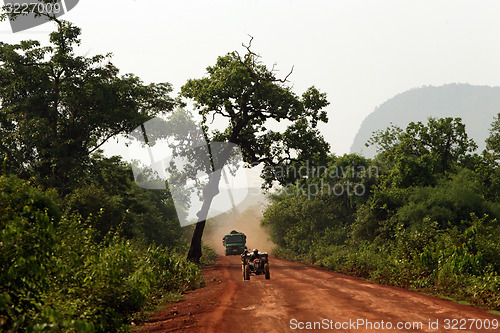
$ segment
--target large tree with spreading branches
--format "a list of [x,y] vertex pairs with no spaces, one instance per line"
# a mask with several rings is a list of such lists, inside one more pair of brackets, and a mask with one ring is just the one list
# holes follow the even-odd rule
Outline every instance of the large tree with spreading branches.
[[138,77],[131,74],[120,75],[118,69],[111,63],[110,55],[98,55],[91,57],[79,56],[74,53],[74,48],[79,45],[80,29],[72,24],[52,17],[58,29],[50,34],[50,46],[43,46],[37,41],[25,41],[13,45],[0,42],[0,158],[2,162],[1,173],[15,173],[24,177],[36,176],[39,183],[60,189],[64,194],[77,185],[84,167],[89,164],[90,156],[112,137],[129,131],[160,113],[171,110],[175,103],[169,96],[172,87],[166,83],[145,85]]
[[[244,161],[248,166],[265,165],[264,172],[267,186],[272,186],[273,182],[282,180],[272,171],[274,167],[287,165],[307,160],[317,161],[325,158],[330,148],[317,129],[318,122],[327,122],[327,115],[324,109],[329,103],[325,94],[313,87],[306,90],[299,98],[287,83],[292,71],[283,78],[277,78],[275,67],[269,68],[263,64],[259,55],[253,52],[251,48],[252,38],[248,45],[244,45],[246,52],[242,57],[238,52],[232,52],[218,58],[215,64],[207,68],[207,76],[199,79],[191,79],[181,88],[181,95],[195,102],[195,106],[202,118],[202,128],[208,142],[225,142],[235,144],[240,148]],[[201,256],[201,241],[207,215],[212,201],[218,192],[218,186],[221,176],[219,172],[230,157],[231,145],[226,145],[212,161],[213,172],[210,176],[203,199],[203,205],[198,214],[198,219],[187,258],[197,262]],[[226,127],[222,130],[212,129],[211,125],[216,117],[226,119]],[[270,129],[275,122],[285,123],[286,127],[282,130]]]

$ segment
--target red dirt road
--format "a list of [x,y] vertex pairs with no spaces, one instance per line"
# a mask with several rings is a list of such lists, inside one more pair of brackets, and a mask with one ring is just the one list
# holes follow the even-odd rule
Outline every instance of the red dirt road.
[[140,332],[282,332],[491,332],[500,332],[500,317],[483,310],[438,298],[423,295],[400,288],[376,285],[360,279],[331,272],[316,267],[270,258],[271,270],[271,280],[265,280],[264,276],[251,276],[250,281],[243,281],[239,256],[218,257],[215,264],[204,270],[206,287],[189,293],[184,301],[170,305],[157,313],[146,323],[135,329]]

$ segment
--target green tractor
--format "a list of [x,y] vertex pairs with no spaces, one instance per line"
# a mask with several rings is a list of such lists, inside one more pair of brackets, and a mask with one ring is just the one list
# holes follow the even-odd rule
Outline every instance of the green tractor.
[[241,253],[243,280],[250,280],[250,275],[259,275],[264,274],[266,279],[270,279],[269,261],[267,252],[259,252],[255,248],[251,254],[246,251],[242,254]]
[[223,237],[223,244],[225,248],[225,255],[239,255],[243,253],[246,248],[246,234],[233,230],[231,232]]

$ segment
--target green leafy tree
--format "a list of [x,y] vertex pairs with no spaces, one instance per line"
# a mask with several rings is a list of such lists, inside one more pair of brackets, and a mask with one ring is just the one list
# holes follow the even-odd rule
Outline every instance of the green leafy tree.
[[79,44],[80,29],[67,22],[55,20],[58,25],[58,30],[50,34],[51,46],[41,46],[38,41],[26,41],[13,45],[0,42],[0,158],[3,162],[2,172],[16,173],[24,177],[36,175],[40,182],[50,187],[56,187],[66,193],[77,184],[93,153],[112,137],[130,131],[143,122],[158,114],[173,109],[174,102],[168,95],[172,87],[167,83],[145,85],[139,78],[131,74],[119,75],[119,71],[110,61],[110,55],[87,57],[75,55],[73,48]]
[[180,243],[182,231],[178,221],[175,208],[169,191],[150,191],[139,187],[135,182],[129,164],[123,162],[117,157],[106,158],[100,154],[94,154],[89,167],[84,177],[86,185],[75,189],[65,197],[65,215],[77,213],[84,219],[89,219],[93,228],[98,232],[99,239],[101,239],[111,231],[117,231],[129,239],[140,239],[149,244],[153,243],[164,246],[173,247]]
[[472,212],[476,216],[482,216],[486,215],[493,219],[500,217],[499,207],[485,200],[481,186],[477,176],[473,171],[466,169],[462,169],[458,173],[451,176],[451,179],[441,179],[435,187],[416,187],[410,189],[408,199],[404,206],[398,210],[397,215],[400,225],[418,230],[422,228],[422,224],[426,219],[437,222],[437,226],[443,229],[452,226],[463,224],[471,219]]
[[477,147],[473,140],[468,138],[465,127],[460,118],[429,118],[427,124],[420,122],[410,123],[404,131],[393,126],[384,131],[377,131],[367,143],[378,145],[382,161],[388,164],[393,181],[396,185],[403,187],[414,185],[433,185],[439,176],[445,174],[464,161],[470,153],[474,151]]
[[499,202],[500,198],[499,194],[500,192],[500,118],[500,114],[498,114],[491,126],[490,130],[490,134],[486,141],[486,148],[480,158],[478,155],[474,164],[474,169],[481,178],[483,187],[487,190],[487,197],[494,201]]
[[[325,95],[312,86],[299,98],[286,84],[289,73],[283,80],[276,77],[274,68],[269,69],[260,61],[260,57],[250,49],[251,40],[245,55],[241,56],[236,52],[232,52],[218,58],[216,64],[207,68],[208,76],[190,80],[182,87],[181,95],[195,101],[197,110],[202,117],[202,128],[208,143],[216,142],[225,142],[237,145],[241,150],[244,162],[252,166],[263,163],[267,165],[281,165],[298,160],[314,159],[320,156],[326,157],[329,146],[323,139],[316,128],[318,122],[327,122],[327,116],[323,108],[329,104]],[[199,219],[194,232],[188,258],[197,262],[201,256],[201,240],[207,214],[213,198],[218,192],[218,186],[221,176],[221,172],[213,172],[209,179],[207,188],[211,190],[204,194],[203,206],[198,214]],[[222,151],[218,152],[217,159],[211,158],[212,171],[219,170],[229,160],[231,147],[227,145]],[[285,131],[279,132],[268,129],[270,121],[287,121],[292,122]],[[215,117],[226,119],[227,125],[224,130],[210,130],[209,125]],[[268,179],[270,184],[273,179]]]
[[492,124],[490,131],[490,135],[487,139],[486,141],[487,145],[486,147],[493,155],[496,161],[500,160],[500,112]]

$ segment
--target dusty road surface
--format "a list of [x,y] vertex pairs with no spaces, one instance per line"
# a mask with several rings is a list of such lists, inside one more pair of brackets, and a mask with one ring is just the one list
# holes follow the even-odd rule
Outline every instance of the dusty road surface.
[[250,281],[243,281],[239,256],[218,257],[216,264],[205,270],[206,287],[190,292],[184,301],[170,305],[156,313],[150,320],[135,329],[140,332],[246,332],[436,332],[500,332],[500,317],[483,310],[438,298],[423,295],[395,287],[380,286],[355,278],[327,271],[323,269],[271,258],[271,280],[265,280],[264,276],[252,276]]

